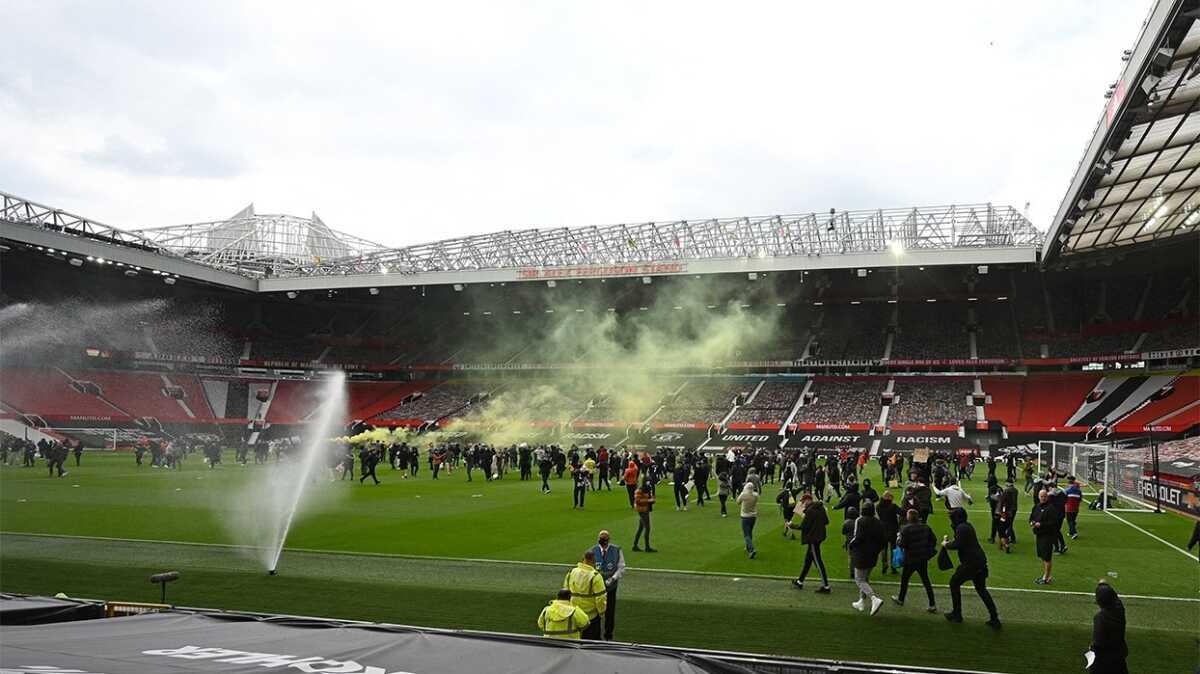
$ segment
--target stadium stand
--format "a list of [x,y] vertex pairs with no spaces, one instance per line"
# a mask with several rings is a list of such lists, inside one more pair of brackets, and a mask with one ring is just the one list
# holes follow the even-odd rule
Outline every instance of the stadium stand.
[[462,409],[469,403],[471,398],[480,392],[479,387],[457,382],[440,383],[423,391],[423,395],[410,402],[400,404],[378,415],[378,419],[412,419],[424,421],[435,421]]
[[[1012,425],[1023,426],[1063,426],[1084,400],[1090,391],[1094,388],[1100,377],[1095,375],[1064,375],[1038,374],[1021,378],[1020,413],[1015,422],[1007,419],[1002,419]],[[985,383],[985,392],[991,392],[987,387],[993,386],[996,380],[988,379]]]
[[974,417],[974,407],[966,402],[974,387],[971,378],[912,378],[896,379],[893,390],[896,398],[890,409],[888,424],[960,424],[966,419]]
[[784,422],[800,394],[804,384],[788,382],[765,382],[751,402],[738,408],[730,419],[730,423],[779,424]]
[[730,382],[695,380],[690,380],[673,400],[666,404],[653,421],[657,423],[704,423],[709,424],[721,421],[733,407],[735,397],[742,393],[748,393],[753,390],[754,384],[739,382]]
[[964,328],[966,309],[961,302],[940,301],[936,303],[918,302],[903,302],[898,305],[898,323],[891,353],[892,358],[908,359],[969,358],[969,338]]
[[1192,412],[1192,421],[1200,424],[1200,406],[1195,405],[1200,399],[1200,376],[1182,376],[1173,383],[1171,394],[1158,400],[1152,400],[1140,409],[1119,420],[1116,425],[1116,431],[1135,433],[1141,432],[1143,427],[1177,415],[1184,416],[1189,408]]
[[71,384],[71,379],[56,369],[4,368],[0,389],[0,399],[7,408],[23,414],[36,414],[52,421],[69,420],[73,417],[87,417],[99,419],[129,420],[129,414],[98,397],[75,389]]
[[886,385],[886,378],[861,378],[816,377],[811,391],[815,396],[815,401],[800,408],[794,421],[829,424],[858,423],[876,424],[879,418],[881,409],[881,393]]

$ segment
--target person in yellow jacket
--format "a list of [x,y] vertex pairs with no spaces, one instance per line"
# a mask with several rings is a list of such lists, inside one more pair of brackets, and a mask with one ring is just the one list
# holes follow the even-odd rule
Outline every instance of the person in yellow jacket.
[[601,640],[601,621],[599,617],[605,613],[607,606],[607,589],[602,575],[595,567],[595,555],[593,550],[589,549],[584,554],[582,561],[577,566],[567,573],[563,583],[563,589],[570,591],[572,604],[584,612],[589,622],[582,632],[582,638],[592,640]]
[[571,590],[563,589],[558,592],[557,598],[544,608],[538,618],[537,624],[543,636],[550,638],[565,639],[580,639],[583,631],[589,623],[588,615],[580,608],[571,602]]

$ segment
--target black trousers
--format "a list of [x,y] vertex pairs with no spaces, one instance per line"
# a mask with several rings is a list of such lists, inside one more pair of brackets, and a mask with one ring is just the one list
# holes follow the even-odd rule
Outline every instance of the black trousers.
[[935,606],[936,602],[934,592],[928,574],[928,560],[915,563],[905,563],[902,570],[900,588],[898,599],[903,602],[906,596],[910,579],[915,572],[919,577],[925,590],[929,604],[929,606]]
[[952,602],[952,612],[956,615],[961,615],[961,586],[968,581],[972,582],[977,593],[987,609],[992,620],[998,618],[997,608],[986,586],[986,580],[988,576],[988,571],[986,567],[980,570],[969,570],[959,565],[950,579],[949,586]]
[[708,489],[707,478],[704,478],[695,482],[696,487],[697,505],[702,505],[706,499],[711,501],[712,499]]
[[674,494],[676,507],[686,507],[688,502],[688,491],[685,483],[676,482],[674,485]]
[[724,494],[719,494],[719,499],[721,506],[721,512],[723,515],[727,514],[727,503],[728,495]]
[[604,640],[612,642],[614,631],[617,600],[617,585],[613,584],[607,588],[607,604],[603,622],[603,630]]
[[828,578],[826,570],[821,554],[821,543],[806,544],[807,549],[804,563],[798,579],[803,582],[814,563],[822,578],[822,586],[828,586]]
[[633,507],[635,503],[635,493],[637,488],[636,485],[631,485],[627,484],[626,487],[628,494],[628,498],[630,507]]
[[584,501],[587,489],[586,485],[574,486],[573,495],[573,504],[578,507],[584,507]]
[[550,476],[549,470],[545,470],[541,472],[542,486],[542,491],[547,492],[551,490],[548,484],[548,480]]
[[379,484],[379,481],[375,473],[376,466],[372,463],[362,465],[361,472],[360,483],[363,483],[368,476],[373,480],[375,484]]
[[639,523],[633,544],[636,548],[644,530],[645,536],[645,544],[646,548],[651,547],[650,540],[650,533],[651,529],[650,522],[650,513],[646,512],[647,513],[638,513],[639,517]]
[[601,640],[602,636],[602,628],[603,616],[598,615],[590,621],[587,627],[582,630],[581,638],[588,640]]

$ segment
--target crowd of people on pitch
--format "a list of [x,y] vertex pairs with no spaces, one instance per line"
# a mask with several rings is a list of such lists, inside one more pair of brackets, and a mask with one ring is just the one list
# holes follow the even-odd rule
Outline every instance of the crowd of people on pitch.
[[83,445],[81,441],[68,438],[62,440],[41,438],[36,443],[26,438],[19,438],[8,433],[0,431],[0,465],[13,466],[20,459],[22,467],[34,467],[38,457],[44,458],[48,469],[48,475],[62,477],[70,474],[64,468],[69,457],[73,454],[77,467],[80,463],[83,451]]

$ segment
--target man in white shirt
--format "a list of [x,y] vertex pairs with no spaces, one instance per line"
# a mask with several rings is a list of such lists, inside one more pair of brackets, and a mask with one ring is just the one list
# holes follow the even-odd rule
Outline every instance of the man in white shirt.
[[971,496],[962,489],[954,477],[948,478],[950,482],[945,489],[940,490],[935,487],[933,489],[935,495],[939,498],[945,498],[949,510],[953,510],[956,508],[965,507],[965,504],[973,504],[973,500]]

